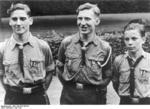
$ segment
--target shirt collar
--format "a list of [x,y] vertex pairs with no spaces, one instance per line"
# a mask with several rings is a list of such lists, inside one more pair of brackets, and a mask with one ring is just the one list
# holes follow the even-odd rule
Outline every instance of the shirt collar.
[[[11,47],[10,45],[11,48],[9,49],[13,50],[14,50],[14,49],[16,46],[16,44],[19,44],[14,38],[12,33],[10,40],[11,40]],[[30,46],[31,45],[33,48],[34,42],[34,40],[32,34],[30,33],[27,43],[28,41]]]
[[[76,33],[73,41],[77,44],[78,43],[81,41],[79,33],[80,32]],[[98,37],[100,36],[95,35],[95,37],[93,37],[93,39],[89,42],[93,42],[93,43],[96,47],[98,44],[98,39],[99,41]]]
[[[145,59],[146,57],[146,53],[143,49],[141,52],[141,57],[142,55]],[[129,55],[128,50],[125,54],[126,59],[128,57],[132,59]]]

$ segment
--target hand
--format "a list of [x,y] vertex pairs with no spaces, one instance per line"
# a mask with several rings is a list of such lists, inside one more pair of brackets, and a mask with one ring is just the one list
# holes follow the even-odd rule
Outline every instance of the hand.
[[44,82],[43,87],[45,90],[46,92],[48,90],[49,86],[45,83]]

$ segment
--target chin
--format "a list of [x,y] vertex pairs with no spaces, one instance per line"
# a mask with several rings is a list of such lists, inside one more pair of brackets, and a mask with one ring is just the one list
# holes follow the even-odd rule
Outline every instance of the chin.
[[22,31],[16,31],[16,34],[24,34],[26,32]]
[[129,50],[129,52],[136,53],[138,51],[136,50]]
[[90,32],[85,32],[81,31],[80,33],[86,35],[90,34],[88,33]]
[[16,32],[16,34],[21,35],[25,34],[21,32]]

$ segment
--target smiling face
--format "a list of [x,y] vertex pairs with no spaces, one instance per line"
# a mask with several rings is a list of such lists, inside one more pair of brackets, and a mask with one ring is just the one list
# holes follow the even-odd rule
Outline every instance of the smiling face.
[[145,37],[142,37],[138,29],[132,29],[134,30],[129,30],[125,31],[124,36],[124,41],[127,48],[129,52],[134,52],[135,53],[141,49],[142,49],[142,43],[143,45],[145,41]]
[[84,35],[88,35],[94,32],[95,32],[95,28],[99,23],[100,21],[98,17],[97,18],[92,9],[87,9],[85,10],[79,11],[77,18],[77,23],[79,30],[80,34]]
[[12,28],[13,32],[18,35],[22,35],[28,32],[29,32],[30,25],[32,25],[33,21],[31,17],[29,16],[25,10],[16,10],[12,12],[10,16],[9,24]]

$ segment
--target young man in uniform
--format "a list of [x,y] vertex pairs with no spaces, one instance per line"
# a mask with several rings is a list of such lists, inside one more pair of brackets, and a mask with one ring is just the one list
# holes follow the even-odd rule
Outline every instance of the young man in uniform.
[[31,16],[30,8],[25,4],[18,3],[14,5],[11,5],[10,9],[8,11],[9,16],[10,14],[9,24],[12,28],[13,32],[10,38],[0,44],[0,74],[1,80],[6,91],[6,93],[4,103],[7,104],[49,104],[49,100],[47,95],[46,92],[50,84],[52,77],[52,76],[54,69],[54,63],[51,51],[49,45],[44,41],[37,38],[31,34],[30,29],[31,24],[32,26],[33,20]]
[[142,47],[146,39],[145,30],[145,24],[144,20],[140,19],[134,19],[127,24],[124,29],[124,42],[126,46],[127,50],[128,51],[124,54],[117,56],[114,61],[113,68],[113,84],[114,88],[120,97],[120,104],[150,104],[150,54],[144,51]]
[[77,16],[77,23],[79,30],[79,32],[70,36],[67,37],[63,40],[59,49],[57,67],[58,65],[59,78],[63,85],[63,89],[61,95],[60,103],[63,104],[106,104],[106,89],[108,84],[109,84],[111,76],[111,48],[108,43],[102,40],[101,40],[100,36],[96,36],[96,27],[100,22],[100,9],[94,4],[87,3],[80,5],[78,9],[77,10],[78,15]]

